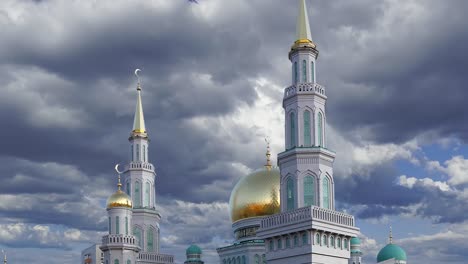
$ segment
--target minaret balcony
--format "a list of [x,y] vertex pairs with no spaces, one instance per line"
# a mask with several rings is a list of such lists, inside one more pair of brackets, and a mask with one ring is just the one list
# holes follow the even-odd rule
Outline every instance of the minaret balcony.
[[145,162],[130,162],[129,164],[125,166],[125,171],[138,170],[146,170],[154,173],[154,167],[151,163]]
[[170,255],[156,253],[146,252],[141,252],[140,254],[139,252],[138,260],[141,261],[150,261],[154,263],[173,263],[174,261],[174,256]]
[[116,245],[123,245],[121,244],[136,246],[138,245],[138,242],[135,236],[131,235],[115,234],[110,234],[112,235],[107,235],[102,237],[102,244],[105,245],[109,246]]
[[314,206],[307,206],[290,211],[277,214],[263,218],[261,222],[261,228],[262,230],[274,228],[278,226],[289,225],[306,222],[312,223],[319,222],[332,223],[343,226],[348,227],[355,227],[355,221],[353,216],[345,213],[332,210],[320,207]]
[[317,95],[326,99],[325,91],[325,87],[316,83],[297,83],[286,88],[284,92],[284,99],[285,99],[289,98],[298,94],[313,95]]

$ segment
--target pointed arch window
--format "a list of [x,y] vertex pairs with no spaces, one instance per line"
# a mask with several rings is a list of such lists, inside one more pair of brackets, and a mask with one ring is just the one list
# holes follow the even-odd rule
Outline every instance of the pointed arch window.
[[308,244],[308,240],[307,233],[303,233],[302,236],[302,243],[303,245],[307,245]]
[[120,234],[120,225],[119,216],[116,216],[116,234]]
[[117,259],[115,259],[114,262],[114,264],[119,264],[119,260]]
[[295,119],[295,115],[292,111],[292,113],[290,113],[290,146],[291,148],[296,146],[296,128]]
[[330,209],[330,181],[328,177],[324,177],[323,182],[323,207],[327,209]]
[[304,206],[311,206],[315,205],[315,181],[314,177],[310,176],[306,176],[305,178],[304,176]]
[[274,242],[275,241],[271,240],[269,242],[269,249],[270,251],[274,251]]
[[322,242],[324,246],[328,246],[328,240],[326,235],[323,235]]
[[260,264],[260,256],[257,254],[256,253],[254,258],[255,260],[255,264]]
[[154,233],[152,228],[148,228],[147,233],[147,251],[152,252],[154,251]]
[[140,161],[140,149],[139,144],[136,144],[136,161]]
[[286,238],[286,243],[285,247],[288,248],[292,247],[291,246],[290,242],[290,238],[288,235]]
[[304,134],[304,146],[308,147],[311,146],[311,135],[310,116],[310,111],[306,110],[303,114],[303,118]]
[[143,161],[146,162],[146,147],[147,146],[143,145],[143,155],[142,153],[143,157]]
[[298,67],[297,62],[294,62],[294,83],[297,83],[298,81]]
[[134,148],[132,143],[131,148],[131,161],[134,161]]
[[128,217],[125,217],[125,234],[128,235]]
[[307,82],[307,64],[306,60],[303,60],[302,63],[302,82],[305,83]]
[[112,234],[111,227],[111,217],[109,217],[108,220],[108,224],[109,234]]
[[335,240],[333,236],[331,236],[330,239],[330,246],[334,248],[336,247],[335,242]]
[[298,235],[294,235],[294,247],[297,247],[299,244],[299,240]]
[[133,229],[133,235],[137,238],[138,242],[138,246],[141,247],[142,243],[141,238],[142,238],[141,229],[139,229],[139,228],[135,226]]
[[135,189],[134,193],[135,197],[134,198],[135,208],[137,208],[141,207],[141,185],[139,181],[135,182]]
[[321,239],[319,238],[321,238],[320,234],[317,233],[315,236],[316,238],[316,245],[320,245],[321,243]]
[[127,195],[131,196],[130,193],[131,192],[130,181],[127,181],[126,184],[126,191]]
[[131,260],[127,260],[127,264],[131,264]]
[[313,60],[311,63],[311,68],[310,66],[311,70],[311,82],[314,83],[315,83],[315,66]]
[[295,197],[294,192],[294,182],[291,176],[287,180],[287,210],[293,210],[294,208]]
[[317,128],[318,142],[318,146],[322,146],[323,148],[323,116],[321,112],[318,113]]
[[246,256],[242,256],[242,264],[246,264]]
[[150,183],[146,182],[145,185],[145,196],[144,205],[145,207],[149,207],[150,205]]
[[282,241],[283,240],[279,239],[277,241],[277,249],[282,249]]
[[341,248],[341,239],[339,236],[337,239],[337,246],[340,250]]

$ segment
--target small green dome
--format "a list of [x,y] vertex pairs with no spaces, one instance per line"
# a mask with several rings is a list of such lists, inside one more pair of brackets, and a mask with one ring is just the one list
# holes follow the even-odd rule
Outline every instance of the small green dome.
[[187,248],[186,253],[188,255],[195,255],[199,254],[200,256],[202,253],[202,252],[201,248],[194,244],[193,244]]
[[406,261],[407,257],[405,251],[400,247],[394,244],[388,244],[383,248],[379,251],[377,258],[377,263],[388,260],[393,258],[397,260],[402,260]]
[[350,241],[350,244],[353,245],[359,245],[361,244],[361,240],[357,237],[353,237]]

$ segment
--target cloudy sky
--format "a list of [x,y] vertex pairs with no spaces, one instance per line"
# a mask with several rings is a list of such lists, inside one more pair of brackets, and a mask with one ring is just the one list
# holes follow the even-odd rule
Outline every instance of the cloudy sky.
[[[162,252],[175,255],[178,263],[184,262],[185,248],[193,241],[202,246],[206,263],[217,263],[216,247],[227,245],[233,239],[228,212],[229,191],[241,177],[264,164],[264,136],[272,139],[274,156],[284,149],[283,114],[281,106],[283,89],[290,84],[290,65],[287,54],[295,36],[297,1],[273,0],[199,0],[199,4],[190,4],[185,0],[88,0],[84,1],[36,0],[1,0],[0,6],[0,247],[6,249],[11,263],[77,264],[82,249],[98,241],[106,229],[105,199],[115,190],[114,164],[128,161],[128,137],[132,126],[135,101],[135,68],[142,68],[143,100],[147,127],[151,138],[150,159],[157,168],[157,203],[162,215]],[[406,0],[308,0],[312,34],[320,52],[317,68],[317,82],[327,87],[328,142],[337,153],[334,176],[338,209],[355,215],[362,234],[365,263],[374,263],[378,250],[386,244],[389,225],[393,226],[395,241],[406,250],[410,263],[466,263],[468,243],[468,126],[467,81],[468,57],[467,0]]]

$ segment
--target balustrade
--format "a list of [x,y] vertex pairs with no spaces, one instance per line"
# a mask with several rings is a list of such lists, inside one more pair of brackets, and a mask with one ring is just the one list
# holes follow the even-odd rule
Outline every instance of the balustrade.
[[156,261],[162,263],[173,263],[174,259],[175,258],[171,255],[168,255],[156,253],[145,252],[143,253],[139,253],[139,255],[138,259],[141,261]]
[[325,95],[325,87],[322,86],[316,83],[299,83],[297,84],[296,84],[286,88],[284,94],[284,98],[287,98],[296,94],[309,94],[314,93],[322,95],[326,96]]
[[261,224],[261,228],[268,228],[280,225],[293,223],[298,222],[305,220],[322,220],[331,222],[342,225],[350,226],[354,226],[354,217],[350,215],[340,212],[315,206],[310,206],[301,208],[291,211],[266,217],[262,220]]

